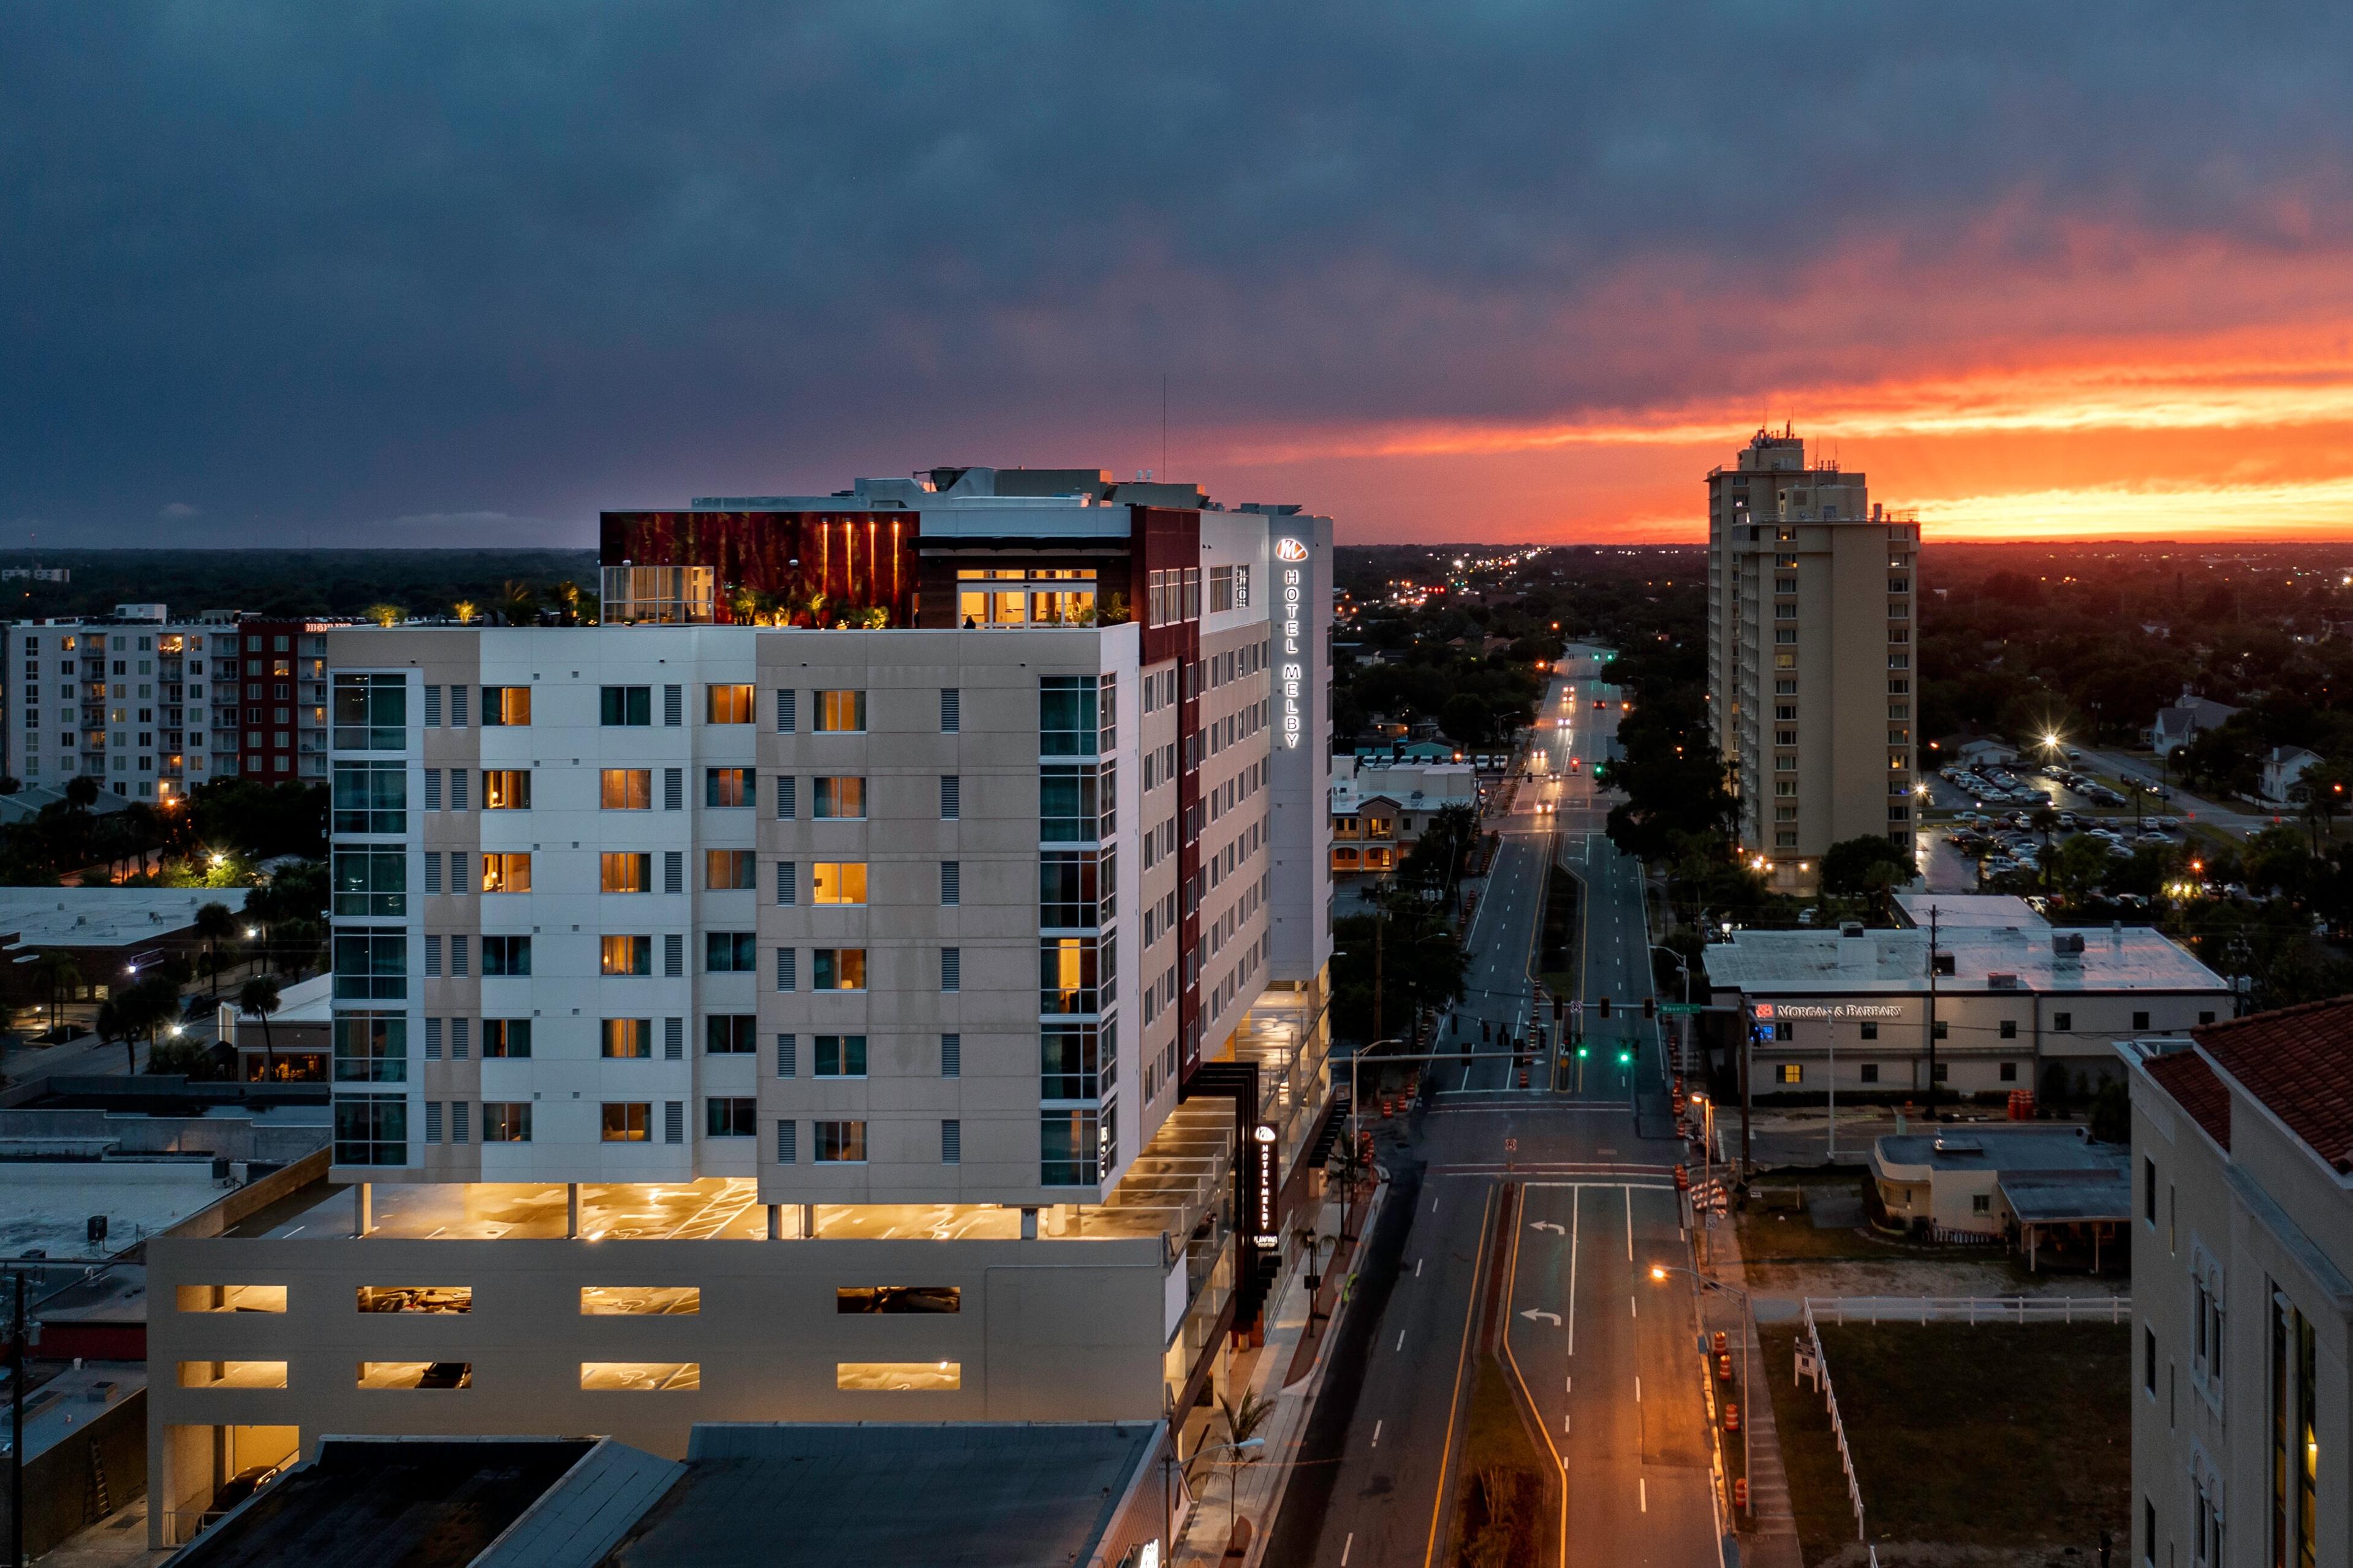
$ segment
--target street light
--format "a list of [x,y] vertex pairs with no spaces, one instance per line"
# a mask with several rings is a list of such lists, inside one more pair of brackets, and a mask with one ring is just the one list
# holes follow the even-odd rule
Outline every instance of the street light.
[[[1744,1329],[1740,1385],[1743,1402],[1752,1402],[1748,1344],[1753,1336],[1753,1310],[1748,1292],[1690,1268],[1653,1263],[1649,1270],[1653,1282],[1664,1282],[1670,1274],[1683,1274],[1694,1279],[1700,1288],[1714,1289],[1733,1295],[1740,1301],[1744,1318]],[[1749,1436],[1753,1424],[1754,1408],[1742,1423],[1744,1477],[1751,1475],[1751,1447]]]
[[[1206,1449],[1197,1450],[1194,1458],[1198,1460],[1205,1454],[1235,1453],[1263,1449],[1264,1438],[1252,1437],[1238,1443],[1216,1446]],[[1229,1502],[1228,1544],[1231,1543],[1237,1510],[1238,1471],[1244,1460],[1229,1463]]]

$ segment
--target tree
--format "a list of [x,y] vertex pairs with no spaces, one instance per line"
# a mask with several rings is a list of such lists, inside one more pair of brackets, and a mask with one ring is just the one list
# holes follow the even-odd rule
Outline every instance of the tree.
[[1913,858],[1883,835],[1866,835],[1831,844],[1821,858],[1820,884],[1829,894],[1868,900],[1875,914],[1883,914],[1887,894],[1896,883],[1910,880],[1917,872]]
[[78,989],[84,984],[84,978],[71,954],[62,950],[44,950],[36,966],[36,973],[48,999],[50,1029],[58,1028],[62,1023],[62,1005],[66,994]]
[[95,805],[100,792],[99,782],[95,777],[88,774],[82,774],[68,781],[64,792],[65,803],[69,809],[86,813]]
[[296,919],[282,921],[273,927],[270,933],[269,963],[277,973],[290,979],[297,979],[318,962],[325,935],[323,926],[314,920]]
[[2128,1091],[2121,1081],[2111,1079],[2102,1084],[2093,1097],[2088,1121],[2091,1139],[2105,1143],[2127,1145],[2131,1142],[2130,1103]]
[[[1398,1037],[1409,1031],[1417,1007],[1446,1007],[1461,994],[1469,960],[1458,939],[1449,931],[1433,928],[1418,909],[1410,908],[1402,915],[1362,914],[1345,917],[1335,922],[1332,1013],[1335,1029],[1343,1038],[1373,1044],[1376,1013],[1385,1032]],[[1375,1008],[1375,970],[1380,973],[1380,1003]]]
[[126,1071],[135,1075],[137,1068],[135,1050],[136,1029],[130,1026],[121,1003],[117,997],[110,996],[100,1002],[95,1016],[95,1028],[100,1043],[120,1039],[125,1043],[128,1060]]
[[1430,816],[1423,833],[1409,851],[1399,868],[1399,881],[1406,886],[1439,889],[1449,903],[1467,860],[1479,840],[1479,826],[1476,810],[1469,805],[1450,805]]
[[1493,716],[1487,703],[1481,697],[1466,692],[1448,698],[1440,709],[1439,719],[1441,731],[1460,744],[1472,746],[1486,743],[1492,732]]
[[2042,858],[2047,885],[2070,902],[2084,900],[2103,885],[2114,862],[2107,841],[2084,834],[2071,839]]
[[280,982],[272,976],[263,975],[248,980],[237,994],[237,1008],[240,1015],[255,1018],[260,1022],[264,1034],[268,1077],[274,1080],[276,1076],[274,1045],[269,1020],[281,1006]]
[[237,915],[226,904],[209,900],[197,909],[194,921],[194,931],[206,942],[204,965],[207,976],[209,994],[217,995],[217,979],[222,966],[219,947],[220,942],[233,935],[237,927]]
[[2327,760],[2310,766],[2291,792],[2303,805],[2303,814],[2311,831],[2314,853],[2318,853],[2324,841],[2333,837],[2333,818],[2347,807],[2347,784],[2353,780],[2353,769],[2342,761]]
[[183,1037],[175,1037],[155,1042],[151,1047],[147,1066],[149,1074],[181,1075],[195,1082],[213,1079],[222,1076],[213,1050],[199,1041]]

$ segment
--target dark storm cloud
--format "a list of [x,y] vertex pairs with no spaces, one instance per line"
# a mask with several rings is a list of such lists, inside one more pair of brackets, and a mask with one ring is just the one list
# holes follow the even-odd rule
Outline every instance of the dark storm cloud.
[[[362,542],[418,517],[482,516],[484,531],[564,532],[598,502],[676,500],[691,489],[838,484],[855,470],[1000,452],[1039,462],[1090,458],[1104,430],[1138,425],[1168,371],[1198,426],[1334,426],[1402,418],[1527,420],[1670,400],[1806,361],[1740,312],[1867,248],[1887,270],[1873,332],[1934,344],[1941,313],[1905,285],[1968,260],[1989,282],[2084,267],[2083,230],[2129,248],[2213,237],[2238,251],[2334,252],[2346,239],[2348,20],[2338,7],[2085,5],[115,5],[71,2],[0,11],[0,512],[107,539],[233,542],[295,524]],[[1699,353],[1698,328],[1738,333],[1716,354]]]

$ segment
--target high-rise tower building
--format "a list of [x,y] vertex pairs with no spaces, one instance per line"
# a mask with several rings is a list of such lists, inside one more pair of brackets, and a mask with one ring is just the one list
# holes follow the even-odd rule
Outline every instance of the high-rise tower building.
[[1787,430],[1758,430],[1732,466],[1709,472],[1709,691],[1719,750],[1734,769],[1740,848],[1781,892],[1808,892],[1817,885],[1821,856],[1835,842],[1881,833],[1909,852],[1915,826],[1915,766],[1914,637],[1918,524],[1870,504],[1864,476],[1806,456],[1803,439]]

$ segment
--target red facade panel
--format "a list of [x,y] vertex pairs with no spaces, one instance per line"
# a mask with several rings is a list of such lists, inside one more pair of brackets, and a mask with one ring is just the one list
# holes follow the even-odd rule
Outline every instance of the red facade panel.
[[601,516],[600,555],[602,565],[694,565],[713,567],[719,585],[717,620],[828,626],[859,620],[860,613],[880,607],[892,626],[913,626],[917,609],[919,514],[904,511],[607,511]]

